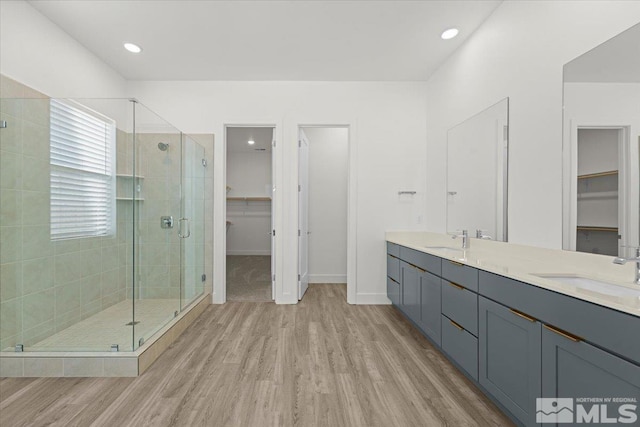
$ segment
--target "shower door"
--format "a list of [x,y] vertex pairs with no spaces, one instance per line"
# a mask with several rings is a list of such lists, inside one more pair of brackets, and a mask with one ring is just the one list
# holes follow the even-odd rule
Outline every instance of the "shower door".
[[182,179],[182,196],[180,225],[180,249],[182,260],[181,275],[180,279],[182,285],[181,300],[181,310],[187,306],[203,293],[205,280],[204,273],[204,229],[205,225],[204,216],[204,192],[206,164],[204,148],[191,137],[184,135],[183,140]]
[[137,348],[179,314],[181,307],[181,269],[182,261],[180,236],[182,160],[182,133],[144,106],[137,102],[135,120],[135,176],[133,192],[134,196],[134,237],[133,287],[131,295],[134,310],[133,329],[133,349]]

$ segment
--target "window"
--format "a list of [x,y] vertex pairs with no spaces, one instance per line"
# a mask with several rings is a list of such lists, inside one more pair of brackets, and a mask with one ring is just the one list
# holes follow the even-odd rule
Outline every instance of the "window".
[[50,173],[51,195],[51,240],[112,235],[115,229],[115,122],[74,102],[55,100],[50,101]]

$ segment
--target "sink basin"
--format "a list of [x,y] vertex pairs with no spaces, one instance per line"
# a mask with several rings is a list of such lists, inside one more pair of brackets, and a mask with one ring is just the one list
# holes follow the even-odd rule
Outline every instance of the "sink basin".
[[606,295],[629,297],[640,297],[640,287],[637,289],[627,287],[578,276],[567,275],[549,274],[533,274],[538,277],[561,282],[578,288],[595,292]]

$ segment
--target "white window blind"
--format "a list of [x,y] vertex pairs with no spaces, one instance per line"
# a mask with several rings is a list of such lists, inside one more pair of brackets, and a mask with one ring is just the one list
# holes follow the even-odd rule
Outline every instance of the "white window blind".
[[113,121],[94,112],[76,103],[51,99],[50,105],[50,156],[51,212],[51,240],[101,236],[113,234],[115,219],[115,162],[114,158],[115,146],[115,125]]

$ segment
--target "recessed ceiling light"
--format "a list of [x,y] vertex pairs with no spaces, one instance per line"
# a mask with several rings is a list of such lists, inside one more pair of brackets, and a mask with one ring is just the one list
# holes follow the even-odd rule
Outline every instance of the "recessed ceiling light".
[[250,145],[254,145],[255,143],[256,142],[252,139],[250,139],[249,141],[248,139],[248,144]]
[[130,52],[135,53],[140,53],[142,50],[143,49],[139,46],[133,43],[127,43],[129,42],[125,43],[124,44],[124,48]]
[[460,31],[456,28],[451,28],[446,30],[441,34],[441,38],[445,40],[451,39],[457,36],[459,32]]

